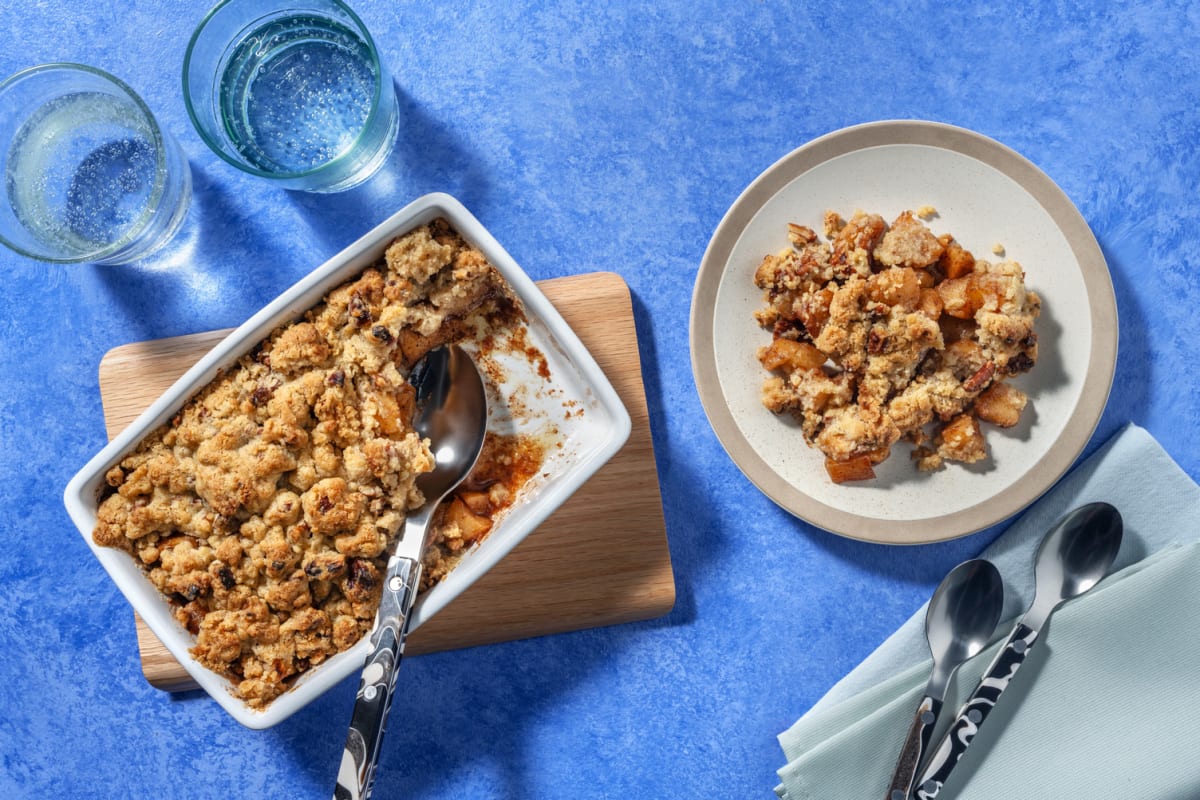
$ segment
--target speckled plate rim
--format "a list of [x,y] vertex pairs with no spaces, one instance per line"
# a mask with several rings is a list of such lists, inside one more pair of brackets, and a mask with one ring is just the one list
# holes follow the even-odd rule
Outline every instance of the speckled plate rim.
[[[694,380],[706,415],[722,446],[744,475],[770,499],[794,515],[825,530],[849,538],[885,544],[920,544],[959,538],[1002,521],[1032,503],[1070,468],[1093,434],[1107,402],[1116,363],[1118,331],[1115,295],[1105,258],[1089,226],[1064,192],[1041,170],[1014,150],[973,131],[942,123],[917,120],[891,120],[856,125],[826,134],[789,153],[759,175],[738,197],[717,226],[702,259],[694,287],[690,317],[690,347]],[[816,500],[781,476],[758,454],[742,432],[722,391],[715,345],[717,295],[739,237],[756,214],[790,182],[823,163],[858,150],[896,144],[922,145],[950,150],[976,160],[1007,176],[1032,196],[1063,234],[1080,270],[1092,324],[1090,348],[1079,401],[1051,448],[1013,484],[991,497],[966,508],[921,519],[890,520],[857,515]]]

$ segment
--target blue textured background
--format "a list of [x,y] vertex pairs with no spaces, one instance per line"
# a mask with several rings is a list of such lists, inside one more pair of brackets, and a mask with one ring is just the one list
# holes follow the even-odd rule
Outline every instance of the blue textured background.
[[620,273],[632,288],[678,595],[676,610],[660,620],[410,659],[401,672],[405,696],[385,743],[379,798],[553,798],[768,797],[782,759],[774,738],[923,602],[947,568],[984,547],[996,530],[938,546],[898,549],[844,541],[778,511],[735,470],[705,422],[689,366],[687,325],[692,281],[710,234],[735,197],[764,167],[813,137],[856,122],[920,117],[972,128],[1020,151],[1060,184],[1091,225],[1110,263],[1122,321],[1115,389],[1091,448],[1131,419],[1147,427],[1194,478],[1200,475],[1196,342],[1200,141],[1199,7],[1194,4],[988,3],[893,3],[875,11],[860,3],[713,2],[420,4],[356,0],[397,78],[403,115],[399,146],[385,173],[359,189],[333,197],[286,193],[237,172],[207,152],[188,123],[178,87],[182,53],[204,5],[177,0],[0,2],[0,76],[40,62],[72,59],[107,69],[131,83],[179,140],[192,164],[196,199],[176,253],[128,267],[44,266],[0,251],[0,794],[6,797],[328,797],[355,688],[350,679],[289,721],[265,733],[242,729],[204,696],[171,697],[148,686],[140,674],[129,610],[67,519],[59,497],[68,478],[105,442],[96,373],[102,354],[125,342],[231,326],[412,198],[435,189],[459,196],[536,280],[603,269]]

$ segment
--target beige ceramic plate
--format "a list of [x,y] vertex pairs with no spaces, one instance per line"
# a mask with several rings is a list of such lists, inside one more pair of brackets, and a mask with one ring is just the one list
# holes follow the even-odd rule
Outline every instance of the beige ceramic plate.
[[[1033,164],[1003,145],[970,131],[931,122],[897,121],[860,125],[828,134],[790,153],[759,176],[734,203],[717,228],[703,258],[693,294],[690,335],[693,370],[703,406],[720,441],[739,468],[774,502],[810,523],[846,537],[885,543],[921,543],[955,538],[999,522],[1032,502],[1068,469],[1088,441],[1103,411],[1114,371],[1117,345],[1117,318],[1114,294],[1105,259],[1084,219],[1063,192]],[[808,447],[789,418],[775,416],[762,406],[759,392],[766,376],[754,353],[771,338],[751,316],[763,301],[751,277],[764,255],[787,247],[786,224],[794,221],[820,230],[823,211],[833,209],[848,217],[856,209],[879,213],[889,220],[902,211],[927,205],[939,211],[929,224],[937,234],[949,232],[980,258],[994,259],[993,244],[1004,244],[1005,256],[1024,265],[1027,284],[1043,297],[1043,313],[1037,324],[1041,353],[1035,369],[1015,382],[1032,397],[1019,425],[1008,431],[985,425],[991,456],[975,466],[950,465],[936,473],[917,473],[908,457],[908,446],[896,446],[874,481],[836,485],[827,478],[820,453]]]

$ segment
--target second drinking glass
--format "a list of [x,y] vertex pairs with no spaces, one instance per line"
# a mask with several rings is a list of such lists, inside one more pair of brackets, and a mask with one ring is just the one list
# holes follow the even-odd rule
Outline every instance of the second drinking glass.
[[367,180],[385,163],[394,145],[398,128],[398,106],[391,78],[366,27],[350,8],[338,0],[298,0],[281,9],[274,0],[225,0],[210,11],[195,32],[186,52],[183,70],[184,97],[190,117],[204,141],[223,159],[246,172],[269,179],[286,189],[336,193]]

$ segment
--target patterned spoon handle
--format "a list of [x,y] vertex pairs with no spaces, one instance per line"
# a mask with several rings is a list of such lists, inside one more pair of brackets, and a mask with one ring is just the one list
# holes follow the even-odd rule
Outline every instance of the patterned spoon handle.
[[934,725],[942,707],[942,701],[934,697],[926,695],[917,707],[906,739],[901,751],[885,800],[908,800],[915,775],[924,754],[927,750]]
[[1003,692],[1027,657],[1028,652],[1038,638],[1038,632],[1023,622],[1019,622],[972,694],[963,705],[938,745],[916,786],[916,797],[920,800],[931,800],[937,797],[943,785],[971,743]]
[[366,800],[370,797],[379,753],[407,632],[407,618],[418,589],[421,570],[421,562],[408,558],[393,556],[389,561],[375,629],[371,637],[373,649],[364,667],[338,774],[334,800]]

